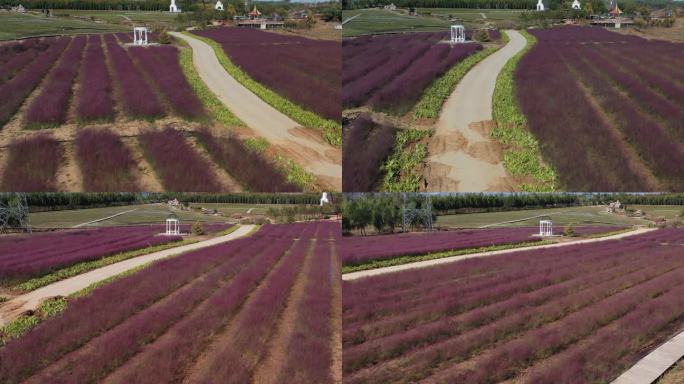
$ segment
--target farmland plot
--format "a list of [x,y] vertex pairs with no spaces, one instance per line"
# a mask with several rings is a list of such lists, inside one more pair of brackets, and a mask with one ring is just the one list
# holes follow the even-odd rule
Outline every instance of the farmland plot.
[[473,43],[453,45],[438,43],[448,37],[444,32],[419,33],[388,35],[366,36],[345,40],[343,44],[344,67],[342,77],[343,84],[342,95],[342,104],[346,109],[367,104],[376,110],[399,114],[405,113],[412,108],[429,85],[454,65],[482,48],[480,44]]
[[160,236],[164,228],[158,226],[133,226],[61,231],[28,235],[14,235],[0,237],[0,281],[23,279],[45,274],[57,269],[79,262],[97,259],[113,254],[181,240],[180,236]]
[[382,171],[381,167],[383,163],[390,154],[394,146],[397,129],[389,124],[379,124],[373,121],[369,114],[361,114],[344,130],[343,141],[343,190],[347,192],[367,192],[373,190]]
[[341,47],[339,42],[309,39],[295,36],[287,36],[246,28],[213,28],[200,31],[194,31],[197,35],[209,38],[219,43],[228,57],[252,78],[302,107],[330,120],[338,121],[341,115],[340,100]]
[[411,270],[345,282],[343,288],[343,369],[345,383],[433,383],[442,382],[485,383],[505,381],[539,383],[571,382],[575,383],[608,382],[637,361],[646,349],[656,345],[681,328],[684,309],[684,261],[681,257],[681,249],[684,244],[684,230],[672,228],[616,240],[550,249],[542,249],[469,260],[437,267]]
[[[308,224],[266,225],[254,235],[158,262],[142,271],[113,282],[95,290],[90,295],[72,300],[64,313],[43,322],[23,336],[0,348],[0,381],[5,383],[54,381],[61,382],[157,383],[206,382],[241,383],[251,382],[256,377],[270,377],[269,382],[318,383],[332,382],[333,348],[332,310],[334,290],[339,281],[333,256],[340,229],[338,224],[321,222]],[[294,328],[282,320],[296,318]],[[270,367],[270,372],[261,372],[264,366]]]
[[540,142],[543,155],[557,168],[562,186],[568,190],[615,191],[680,190],[684,189],[684,73],[676,64],[683,60],[684,44],[654,41],[614,33],[601,28],[583,27],[564,27],[560,28],[529,30],[539,41],[521,61],[515,75],[517,96],[530,129]]

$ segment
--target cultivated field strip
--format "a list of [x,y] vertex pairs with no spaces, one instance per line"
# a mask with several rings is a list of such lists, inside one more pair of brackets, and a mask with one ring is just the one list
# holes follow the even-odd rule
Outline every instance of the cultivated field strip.
[[[53,270],[84,261],[93,260],[114,254],[182,240],[180,236],[162,236],[163,227],[158,225],[142,226],[131,226],[90,229],[68,230],[51,233],[37,233],[30,235],[15,235],[3,237],[0,243],[0,281],[20,280],[48,273]],[[227,229],[229,225],[217,224],[207,224],[204,229],[209,233]],[[189,226],[184,226],[183,230],[189,230]]]
[[[391,236],[358,236],[346,238],[344,242],[345,246],[341,253],[341,259],[344,265],[354,265],[403,256],[417,256],[425,254],[494,246],[499,245],[511,245],[530,242],[538,242],[542,238],[533,236],[537,229],[530,227],[521,227],[517,228],[505,228],[466,230],[426,233],[410,233]],[[614,226],[596,226],[594,227],[580,227],[575,230],[577,235],[588,235],[611,232],[623,228]]]
[[344,381],[350,383],[419,382],[459,382],[480,383],[509,380],[539,383],[572,381],[581,382],[609,381],[636,360],[643,349],[664,339],[681,325],[680,313],[684,307],[684,265],[680,249],[684,244],[684,232],[680,229],[666,229],[619,240],[544,250],[535,250],[483,259],[473,259],[444,266],[407,271],[345,282],[343,304]]
[[124,143],[117,134],[110,129],[83,129],[78,132],[74,141],[76,157],[83,181],[83,189],[87,191],[99,192],[120,191],[128,191],[132,192],[141,190],[134,172],[137,165],[133,159],[131,151]]
[[76,113],[79,120],[84,122],[97,121],[112,121],[115,116],[112,97],[112,82],[107,65],[105,53],[103,46],[103,41],[101,35],[93,35],[88,37],[88,45],[83,59],[83,63],[80,80],[81,84],[88,84],[88,86],[81,86],[77,98],[77,106]]
[[682,44],[652,41],[589,27],[562,27],[545,30],[530,30],[539,41],[522,60],[515,75],[517,95],[530,129],[541,143],[544,156],[556,167],[564,188],[576,190],[679,190],[684,184],[684,144],[684,73],[674,64],[682,59]]
[[[293,383],[328,382],[332,371],[332,288],[339,283],[339,276],[332,276],[331,249],[339,236],[339,224],[318,222],[309,224],[265,225],[254,235],[158,262],[142,271],[99,288],[89,295],[70,301],[66,311],[56,317],[48,319],[25,335],[0,348],[0,382],[155,383],[212,382],[221,374],[221,382],[250,382],[257,367],[270,357],[284,360],[268,382],[278,382],[284,374]],[[292,312],[296,319],[305,318],[307,328],[295,327],[287,342],[286,352],[301,357],[294,361],[272,354],[276,349],[270,340],[286,312]],[[316,309],[315,316],[308,316],[308,310]],[[316,356],[310,356],[311,348],[315,348]],[[292,297],[293,292],[298,292],[299,298]],[[317,364],[308,364],[307,358]]]
[[398,129],[389,123],[381,124],[374,122],[370,114],[362,113],[344,130],[343,162],[343,191],[356,192],[368,192],[373,190],[382,172],[382,164],[392,152],[395,144],[395,139]]
[[[3,191],[55,191],[57,184],[57,172],[64,152],[63,148],[57,140],[49,134],[45,133],[14,140],[7,148],[5,166],[1,173],[0,186]],[[0,104],[1,109],[3,104]]]
[[367,104],[377,110],[401,114],[405,113],[411,109],[423,94],[424,89],[451,67],[483,47],[478,43],[453,45],[438,43],[448,37],[444,32],[421,32],[408,34],[394,34],[374,36],[365,36],[344,40],[343,45],[344,65],[342,77],[343,81],[342,104],[346,109]]

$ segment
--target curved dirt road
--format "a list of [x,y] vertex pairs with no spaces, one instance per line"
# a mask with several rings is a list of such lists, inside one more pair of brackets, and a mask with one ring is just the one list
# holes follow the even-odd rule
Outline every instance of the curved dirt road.
[[320,138],[307,132],[297,123],[268,104],[253,93],[228,74],[218,60],[212,47],[200,40],[177,32],[169,32],[175,37],[185,40],[191,47],[193,51],[193,63],[199,74],[210,90],[241,120],[256,134],[266,139],[273,145],[277,146],[279,151],[296,161],[307,171],[318,177],[324,184],[337,190],[341,190],[341,154],[340,150],[329,145]]
[[469,254],[442,258],[379,268],[349,273],[342,275],[342,280],[347,281],[383,274],[402,271],[410,269],[430,267],[436,265],[454,262],[477,257],[486,257],[498,255],[539,249],[552,248],[613,240],[641,234],[656,230],[658,228],[640,228],[628,232],[624,232],[609,236],[557,243],[500,250]]
[[150,262],[187,252],[219,244],[239,238],[248,234],[254,229],[255,225],[241,225],[238,229],[226,235],[213,238],[195,243],[168,249],[125,260],[66,279],[51,284],[11,299],[0,306],[0,327],[15,319],[28,310],[35,310],[46,299],[57,296],[67,296],[83,289],[97,282]]
[[507,191],[515,189],[515,184],[505,171],[502,162],[499,144],[489,137],[489,132],[492,125],[492,101],[496,80],[499,73],[508,60],[524,48],[526,44],[525,38],[516,31],[508,30],[509,43],[483,60],[470,70],[459,83],[454,91],[445,102],[436,125],[435,133],[429,145],[428,167],[426,171],[427,191],[471,192],[494,191]]

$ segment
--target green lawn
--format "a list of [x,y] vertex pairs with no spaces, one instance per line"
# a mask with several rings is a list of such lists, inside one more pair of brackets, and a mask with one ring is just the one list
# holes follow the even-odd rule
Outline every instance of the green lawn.
[[447,31],[449,26],[454,23],[449,18],[456,18],[468,28],[481,27],[487,24],[493,24],[500,27],[507,27],[512,24],[518,24],[522,10],[480,9],[438,8],[419,8],[417,16],[408,16],[407,11],[402,9],[395,11],[389,11],[377,9],[343,10],[343,21],[358,15],[357,17],[343,25],[343,36],[350,37],[366,34],[389,32],[434,31],[442,30]]
[[141,23],[145,24],[166,23],[172,23],[175,19],[177,15],[166,12],[144,11],[115,11],[79,10],[55,10],[54,14],[60,17],[66,16],[72,18],[92,18],[112,24],[120,24]]
[[[537,209],[517,211],[495,212],[466,214],[439,216],[436,223],[439,226],[443,226],[463,228],[475,228],[513,220],[518,220],[540,215],[549,215],[555,225],[563,226],[571,223],[575,224],[598,225],[625,225],[648,224],[648,221],[605,212],[605,207],[593,206],[577,207],[550,209]],[[531,218],[526,220],[517,222],[497,225],[498,227],[509,226],[537,226],[540,218]],[[648,213],[657,206],[649,206],[642,208]]]
[[450,22],[446,20],[430,17],[419,16],[415,17],[401,14],[394,12],[376,9],[362,9],[364,10],[343,11],[343,21],[357,15],[359,16],[348,22],[343,25],[343,37],[349,37],[367,34],[390,32],[435,31],[443,30],[447,33]]
[[118,32],[129,30],[127,26],[70,18],[55,17],[47,18],[38,14],[23,14],[2,12],[0,15],[0,40],[9,40],[28,37],[45,35],[66,34],[91,33]]

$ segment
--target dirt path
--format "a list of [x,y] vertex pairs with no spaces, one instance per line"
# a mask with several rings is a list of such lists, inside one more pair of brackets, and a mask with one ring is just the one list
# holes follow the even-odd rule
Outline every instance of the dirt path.
[[112,218],[120,216],[137,210],[139,209],[137,208],[129,210],[122,212],[116,213],[116,214],[101,218],[86,222],[82,223],[72,226],[72,228],[77,228],[91,224],[111,219]]
[[346,281],[383,274],[396,272],[418,268],[422,268],[479,257],[485,257],[526,251],[538,249],[554,248],[613,240],[624,238],[657,230],[657,228],[640,228],[635,230],[604,237],[587,239],[549,244],[494,251],[484,252],[429,260],[393,266],[343,274],[342,279]]
[[681,358],[684,356],[684,330],[657,348],[640,360],[610,384],[649,384],[655,381]]
[[337,190],[341,190],[341,163],[338,156],[331,156],[331,152],[341,152],[321,140],[314,139],[309,135],[299,134],[299,124],[292,120],[269,105],[241,84],[226,72],[219,62],[211,46],[195,38],[176,32],[170,32],[173,36],[185,40],[191,47],[193,51],[193,62],[200,76],[212,92],[241,120],[258,135],[265,138],[273,145],[284,148],[288,148],[290,153],[298,154],[296,161],[303,166],[305,170],[326,181],[329,186]]
[[16,297],[0,306],[0,326],[5,324],[17,318],[24,312],[37,309],[41,302],[51,297],[60,296],[66,296],[79,291],[97,282],[150,262],[187,252],[227,242],[246,235],[253,230],[254,225],[241,225],[238,229],[229,234],[190,244],[160,251],[129,259],[97,269],[57,282]]
[[486,58],[470,70],[460,82],[443,107],[436,125],[435,133],[429,145],[428,166],[426,170],[427,191],[471,192],[494,191],[514,191],[517,184],[506,172],[503,166],[500,144],[490,138],[489,133],[493,125],[492,118],[492,99],[497,76],[507,61],[524,48],[526,43],[525,38],[518,32],[508,30],[510,40],[507,45]]

